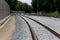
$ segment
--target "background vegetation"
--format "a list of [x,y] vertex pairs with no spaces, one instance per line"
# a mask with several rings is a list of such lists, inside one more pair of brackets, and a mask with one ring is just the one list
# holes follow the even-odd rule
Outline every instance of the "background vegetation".
[[20,11],[25,11],[27,14],[27,12],[31,13],[32,11],[32,6],[27,4],[28,3],[22,3],[21,1],[15,0],[6,0],[6,1],[10,6],[11,10]]
[[[38,12],[42,12],[42,14],[49,15],[51,14],[52,16],[54,12],[55,14],[53,15],[57,14],[55,15],[60,14],[60,0],[32,0],[33,11],[37,13]],[[56,11],[57,11],[57,12],[56,13]]]
[[13,10],[20,11],[18,10],[27,12],[31,13],[32,12],[38,13],[36,12],[42,12],[42,14],[45,14],[48,15],[46,14],[50,15],[51,14],[52,16],[54,12],[55,14],[54,15],[60,14],[60,0],[32,0],[31,4],[33,5],[29,5],[26,3],[22,3],[21,1],[15,0],[6,0],[9,5],[10,5],[12,11]]

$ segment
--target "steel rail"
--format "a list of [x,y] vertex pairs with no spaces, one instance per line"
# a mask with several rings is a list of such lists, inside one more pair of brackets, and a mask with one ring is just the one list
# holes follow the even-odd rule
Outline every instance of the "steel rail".
[[60,34],[59,34],[50,28],[43,24],[34,19],[31,18],[27,16],[22,15],[25,17],[36,22],[37,23],[49,31],[53,34],[60,39]]
[[35,32],[30,25],[27,20],[20,16],[26,23],[28,26],[31,33],[32,39],[34,40],[38,40],[37,36]]

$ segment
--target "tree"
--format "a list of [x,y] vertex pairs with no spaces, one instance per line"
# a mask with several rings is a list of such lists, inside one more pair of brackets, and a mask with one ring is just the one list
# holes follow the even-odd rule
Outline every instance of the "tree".
[[20,1],[18,1],[17,6],[16,4],[15,10],[20,11],[31,12],[32,12],[32,6],[28,5],[27,3],[23,3]]
[[57,7],[58,9],[57,10],[60,15],[60,0],[57,0]]
[[13,0],[6,0],[6,1],[10,6],[11,10],[22,11],[28,12],[32,12],[32,6],[31,6],[26,3],[22,3],[21,1]]
[[28,12],[30,13],[32,10],[32,6],[28,5],[27,3],[23,3],[23,11]]
[[57,10],[57,8],[56,1],[54,0],[49,0],[45,2],[43,6],[43,11],[49,12],[53,12]]
[[33,11],[36,12],[37,12],[37,0],[32,0]]
[[16,11],[19,11],[17,10],[23,11],[23,6],[22,8],[23,3],[20,1],[19,0],[15,8]]
[[49,12],[53,12],[57,10],[57,0],[32,0],[32,3],[33,9],[36,13],[38,10],[38,12],[42,11]]
[[6,1],[9,5],[12,11],[13,10],[14,10],[16,6],[18,0],[6,0]]

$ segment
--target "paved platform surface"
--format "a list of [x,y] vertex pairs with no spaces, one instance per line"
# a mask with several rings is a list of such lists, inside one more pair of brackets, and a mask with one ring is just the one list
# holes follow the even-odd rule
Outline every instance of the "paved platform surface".
[[15,16],[11,16],[10,15],[9,20],[6,24],[4,22],[3,28],[0,29],[0,40],[12,40],[12,36],[14,32],[15,28]]
[[50,18],[46,17],[34,16],[29,16],[29,17],[34,19],[45,25],[55,31],[59,34],[60,34],[60,20],[59,22],[60,19]]
[[26,23],[23,19],[18,16],[16,16],[16,27],[15,32],[13,36],[13,39],[11,40],[32,40],[31,34],[29,29]]
[[25,17],[22,17],[26,19],[32,28],[35,32],[37,36],[38,40],[60,40],[60,39],[53,34],[49,31],[37,23]]

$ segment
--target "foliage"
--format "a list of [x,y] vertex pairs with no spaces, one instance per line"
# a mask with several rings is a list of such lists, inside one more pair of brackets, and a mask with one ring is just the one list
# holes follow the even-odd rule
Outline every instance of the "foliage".
[[23,3],[20,1],[19,0],[16,6],[15,10],[25,11],[26,13],[29,12],[29,13],[32,12],[32,6],[31,6],[26,3]]
[[13,10],[14,10],[16,6],[17,2],[17,0],[5,0],[9,5],[12,11]]
[[60,15],[60,0],[57,0],[58,11]]
[[[32,4],[34,12],[41,12],[39,11],[51,12],[59,11],[60,13],[60,0],[32,0]],[[57,8],[58,8],[58,9],[57,10]]]
[[22,11],[28,12],[32,12],[32,6],[31,6],[26,3],[22,3],[21,1],[15,0],[6,0],[6,1],[10,6],[11,10]]
[[37,12],[37,0],[32,0],[33,11],[36,12]]

